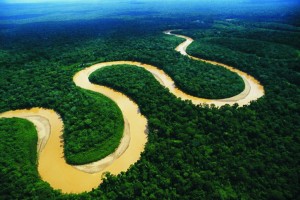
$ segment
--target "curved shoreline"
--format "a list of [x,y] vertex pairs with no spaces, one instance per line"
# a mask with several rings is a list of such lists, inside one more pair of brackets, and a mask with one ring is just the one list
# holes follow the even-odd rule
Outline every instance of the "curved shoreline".
[[[25,110],[17,110],[5,112],[0,114],[0,118],[13,118],[13,117],[25,119],[33,123],[36,128],[37,132],[38,139],[37,146],[37,151],[39,155],[44,149],[46,145],[51,134],[51,124],[54,125],[49,116],[51,116],[57,120],[61,122],[61,128],[59,129],[62,129],[62,122],[60,117],[57,113],[52,110],[37,108],[31,108],[33,109]],[[51,115],[55,115],[55,117],[54,117]]]
[[124,130],[122,138],[121,137],[120,143],[116,150],[112,153],[104,158],[100,160],[86,164],[80,165],[71,165],[77,169],[87,173],[93,174],[104,170],[104,169],[110,165],[117,159],[126,151],[129,146],[131,138],[130,133],[130,126],[127,119],[124,119]]
[[264,95],[264,89],[260,82],[253,77],[244,72],[233,67],[225,64],[214,61],[207,60],[195,57],[188,54],[187,54],[186,50],[187,48],[194,40],[191,38],[183,35],[171,33],[176,30],[168,30],[163,32],[165,33],[163,34],[172,35],[181,38],[185,39],[185,41],[178,45],[175,49],[175,50],[179,52],[183,55],[188,57],[194,60],[205,62],[214,65],[226,68],[226,69],[237,74],[243,79],[245,86],[244,90],[239,94],[235,95],[235,96],[223,99],[206,99],[196,98],[192,96],[190,96],[193,103],[196,104],[206,103],[207,104],[215,104],[217,107],[222,106],[227,104],[232,105],[236,103],[240,106],[247,105],[251,103],[249,102],[256,100]]
[[186,39],[175,50],[192,59],[207,62],[211,64],[218,65],[236,73],[243,78],[245,85],[244,91],[236,96],[224,99],[207,99],[191,96],[176,88],[174,81],[163,71],[154,66],[138,62],[130,61],[119,61],[99,63],[86,68],[80,71],[73,76],[73,81],[78,87],[100,93],[113,100],[120,108],[124,117],[124,131],[123,136],[117,149],[110,155],[98,161],[89,164],[72,166],[66,163],[64,156],[62,136],[63,130],[63,123],[60,117],[55,111],[42,108],[33,108],[29,110],[18,110],[5,112],[0,114],[0,118],[4,117],[8,118],[15,117],[23,118],[32,122],[36,127],[38,134],[38,139],[37,150],[39,154],[39,161],[38,170],[42,179],[50,184],[55,189],[60,189],[65,193],[78,193],[88,191],[99,186],[103,173],[108,172],[116,175],[123,171],[126,171],[133,164],[138,161],[147,141],[147,119],[140,114],[138,105],[123,94],[119,92],[104,86],[93,84],[89,81],[89,76],[95,71],[101,68],[109,66],[126,64],[144,68],[151,73],[158,82],[176,96],[184,100],[190,100],[195,104],[214,104],[218,106],[237,103],[240,106],[246,105],[264,95],[263,86],[255,79],[251,76],[230,66],[219,63],[198,58],[191,56],[186,53],[186,48],[194,41],[190,38],[185,36],[170,33],[172,31],[165,31],[164,34],[174,35]]
[[89,67],[74,75],[73,79],[76,85],[82,88],[103,94],[114,101],[120,108],[124,117],[124,129],[123,136],[117,149],[110,155],[98,161],[82,165],[70,165],[65,161],[64,157],[62,133],[63,133],[63,122],[60,117],[55,111],[43,108],[37,108],[9,111],[0,114],[0,118],[10,118],[15,117],[27,119],[35,125],[38,133],[38,139],[37,150],[39,154],[38,163],[38,170],[42,180],[46,181],[55,189],[59,189],[64,193],[79,193],[88,191],[98,187],[102,180],[103,174],[107,172],[116,175],[124,171],[128,170],[131,165],[138,161],[147,141],[147,121],[145,117],[140,114],[138,106],[133,101],[123,94],[107,87],[93,84],[89,82],[88,78],[91,72]]
[[102,181],[101,179],[104,173],[109,172],[112,174],[116,175],[123,171],[126,171],[133,164],[138,161],[147,141],[147,119],[139,113],[137,105],[124,95],[120,93],[104,87],[108,92],[116,93],[117,97],[122,97],[120,101],[125,100],[127,108],[124,112],[128,114],[129,119],[124,117],[124,131],[123,136],[117,149],[110,155],[98,161],[88,164],[75,166],[67,164],[64,158],[63,143],[62,135],[63,131],[63,122],[59,114],[58,114],[53,110],[42,108],[37,108],[9,111],[0,114],[0,118],[10,118],[14,117],[26,119],[30,121],[35,125],[38,135],[37,152],[38,150],[38,170],[42,180],[46,181],[55,189],[59,189],[66,193],[79,193],[88,191],[99,186]]

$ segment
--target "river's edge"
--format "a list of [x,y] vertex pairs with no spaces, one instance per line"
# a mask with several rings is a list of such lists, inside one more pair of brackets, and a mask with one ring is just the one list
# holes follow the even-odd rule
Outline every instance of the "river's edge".
[[222,99],[206,99],[192,96],[185,93],[177,88],[173,80],[162,70],[154,66],[138,62],[130,61],[119,61],[99,63],[84,69],[75,74],[73,78],[74,82],[78,87],[100,93],[106,96],[115,102],[119,107],[124,117],[124,132],[119,146],[114,153],[99,161],[88,164],[77,166],[73,166],[66,163],[63,152],[63,142],[61,138],[63,130],[63,123],[59,115],[54,111],[41,108],[35,108],[28,110],[22,110],[10,111],[0,114],[0,118],[5,117],[18,117],[26,119],[32,122],[36,127],[38,134],[38,139],[37,150],[39,153],[39,160],[38,170],[42,179],[50,184],[55,189],[59,189],[65,193],[78,193],[90,190],[99,186],[102,181],[101,178],[105,172],[109,172],[116,175],[123,171],[128,170],[130,166],[139,160],[147,142],[147,120],[144,116],[140,114],[138,105],[125,95],[119,92],[104,86],[93,84],[89,81],[90,74],[101,68],[114,65],[132,65],[144,68],[152,74],[162,86],[168,88],[171,93],[183,100],[191,100],[195,105],[202,104],[213,104],[220,106],[227,104],[232,105],[236,103],[240,106],[246,105],[264,95],[264,90],[262,85],[253,77],[239,70],[227,65],[194,57],[187,54],[185,49],[194,41],[190,38],[185,36],[170,33],[172,31],[166,31],[165,34],[173,35],[186,39],[186,41],[180,44],[176,49],[180,53],[193,59],[224,67],[229,70],[238,74],[243,80],[245,84],[245,88],[243,92],[233,97]]

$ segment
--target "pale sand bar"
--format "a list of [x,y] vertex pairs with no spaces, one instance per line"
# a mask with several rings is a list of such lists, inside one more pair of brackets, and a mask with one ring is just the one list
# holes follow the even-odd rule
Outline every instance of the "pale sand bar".
[[84,165],[74,166],[67,164],[64,158],[62,134],[63,130],[63,123],[60,117],[55,111],[41,108],[33,108],[29,110],[21,110],[11,111],[0,114],[0,118],[7,117],[5,118],[16,117],[23,118],[29,120],[36,126],[38,133],[38,139],[37,150],[39,153],[39,160],[38,170],[43,180],[48,182],[54,189],[60,189],[65,193],[78,193],[90,190],[97,187],[101,182],[101,177],[104,172],[109,172],[115,175],[127,170],[133,164],[138,161],[147,141],[147,119],[139,113],[138,105],[123,94],[107,87],[93,84],[88,80],[89,75],[98,69],[108,66],[126,64],[144,68],[154,75],[160,84],[167,88],[176,96],[184,100],[190,100],[195,104],[213,104],[220,106],[227,104],[231,105],[236,103],[240,106],[246,105],[264,95],[264,91],[263,87],[257,80],[243,72],[227,65],[190,56],[186,52],[186,48],[194,41],[190,38],[185,36],[170,33],[172,31],[167,31],[163,33],[187,39],[175,49],[180,53],[193,59],[206,62],[223,67],[241,76],[245,84],[245,88],[243,92],[233,97],[222,99],[206,99],[192,96],[185,93],[177,88],[173,80],[163,71],[154,66],[138,62],[126,61],[120,61],[100,63],[84,69],[76,74],[73,79],[77,86],[85,89],[101,93],[115,101],[122,111],[125,120],[124,133],[119,146],[114,153],[99,161]]

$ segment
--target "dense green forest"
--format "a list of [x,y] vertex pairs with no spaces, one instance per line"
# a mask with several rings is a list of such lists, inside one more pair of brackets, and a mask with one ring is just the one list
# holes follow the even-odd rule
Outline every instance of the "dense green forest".
[[127,171],[116,176],[108,174],[102,184],[91,192],[80,194],[62,194],[40,179],[37,169],[36,131],[31,123],[21,119],[0,119],[0,199],[270,199],[299,199],[300,145],[299,86],[300,36],[298,15],[293,18],[289,15],[285,18],[275,13],[268,13],[267,17],[248,15],[198,15],[194,13],[178,16],[164,14],[158,18],[147,16],[133,16],[129,18],[108,18],[78,21],[42,22],[16,25],[0,24],[0,112],[11,110],[35,107],[43,107],[53,109],[60,114],[64,122],[64,149],[67,162],[73,164],[81,164],[96,160],[109,154],[117,147],[123,130],[123,117],[118,107],[109,99],[97,93],[89,92],[76,87],[72,79],[73,75],[80,70],[93,64],[106,61],[127,60],[138,61],[157,66],[171,76],[179,88],[192,95],[209,98],[223,98],[233,96],[243,90],[243,83],[237,75],[221,68],[186,58],[173,49],[184,40],[161,33],[169,29],[183,29],[177,32],[191,37],[196,40],[188,49],[188,53],[195,56],[228,64],[248,73],[260,81],[265,89],[265,96],[245,107],[225,106],[218,108],[214,106],[202,105],[194,106],[191,102],[178,99],[158,83],[152,75],[144,69],[127,65],[107,67],[97,71],[89,77],[92,82],[113,88],[129,96],[139,105],[141,113],[148,119],[149,130],[148,141],[140,160]]
[[[19,74],[9,68],[1,69],[1,87],[4,89],[0,91],[1,96],[7,98],[1,99],[1,111],[37,107],[43,107],[56,110],[61,116],[64,122],[64,150],[67,161],[71,164],[82,164],[98,160],[110,154],[118,145],[123,133],[123,118],[120,110],[113,101],[104,96],[83,90],[75,87],[72,78],[73,71],[66,69],[57,69],[55,73],[52,68],[46,68],[46,65],[44,69],[40,68],[36,70],[32,68],[21,69]],[[93,112],[90,111],[91,107],[98,109],[93,109]]]
[[[299,54],[297,50],[286,45],[275,44],[273,43],[262,41],[257,41],[257,40],[242,38],[244,39],[237,38],[233,38],[231,34],[231,38],[227,38],[222,36],[223,37],[210,38],[206,36],[205,39],[201,40],[200,39],[196,42],[195,42],[191,48],[190,52],[197,52],[197,50],[202,43],[204,43],[211,46],[218,45],[222,47],[227,48],[234,51],[239,51],[246,54],[255,54],[255,56],[264,58],[279,59],[288,59],[297,58]],[[240,44],[237,47],[236,43]]]
[[41,180],[39,177],[36,165],[37,163],[37,153],[36,149],[37,139],[37,133],[34,125],[26,120],[14,118],[12,119],[0,119],[0,135],[1,139],[0,146],[1,155],[0,176],[0,199],[8,199],[27,198],[37,196],[42,199],[55,195],[49,184]]

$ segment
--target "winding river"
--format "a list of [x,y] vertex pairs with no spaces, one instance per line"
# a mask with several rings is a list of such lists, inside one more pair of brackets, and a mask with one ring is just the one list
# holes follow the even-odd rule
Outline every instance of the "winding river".
[[93,84],[88,80],[89,75],[98,69],[108,66],[124,64],[132,65],[146,69],[153,75],[160,84],[169,89],[170,92],[184,100],[190,100],[195,104],[205,103],[220,106],[227,104],[231,105],[236,103],[240,106],[246,105],[264,95],[264,91],[263,87],[256,79],[249,75],[228,65],[191,56],[186,53],[186,49],[194,40],[183,35],[173,34],[171,30],[163,33],[186,39],[175,50],[192,59],[205,62],[223,67],[241,76],[245,84],[245,90],[238,95],[224,99],[205,99],[192,96],[185,93],[177,88],[173,80],[163,71],[154,66],[138,62],[126,61],[107,62],[96,64],[90,67],[85,68],[74,75],[73,80],[76,85],[81,88],[101,93],[113,100],[120,108],[123,114],[124,120],[124,132],[118,148],[110,155],[96,162],[78,166],[73,166],[66,163],[63,152],[63,142],[62,138],[63,130],[63,123],[59,115],[55,111],[42,108],[34,108],[27,110],[18,110],[5,112],[0,114],[0,118],[6,118],[17,117],[26,119],[32,122],[36,127],[38,134],[38,139],[37,150],[39,154],[38,165],[38,170],[40,175],[43,180],[48,182],[53,188],[58,189],[65,193],[78,193],[90,190],[97,187],[101,182],[101,177],[104,172],[109,172],[115,175],[127,170],[131,165],[138,161],[147,141],[147,119],[139,113],[138,105],[131,100],[125,95],[107,87]]

